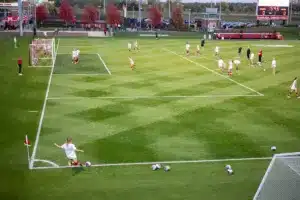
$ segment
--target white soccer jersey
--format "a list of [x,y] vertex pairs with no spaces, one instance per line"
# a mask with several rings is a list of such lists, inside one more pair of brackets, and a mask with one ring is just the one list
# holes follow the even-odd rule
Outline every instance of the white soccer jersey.
[[251,53],[250,55],[250,59],[253,60],[254,58],[254,53]]
[[227,68],[232,69],[233,67],[233,62],[231,61],[229,61],[229,67]]
[[237,65],[239,65],[241,63],[240,60],[234,60],[234,64]]
[[215,51],[217,54],[219,52],[219,48],[220,47],[216,46]]
[[197,51],[200,51],[200,47],[201,46],[197,45]]
[[294,80],[291,86],[292,91],[293,90],[297,89],[297,80]]
[[136,49],[138,46],[138,42],[136,40],[135,45]]
[[72,51],[72,56],[74,59],[77,55],[77,51],[73,50],[75,51]]
[[77,159],[76,152],[76,148],[74,144],[70,144],[66,143],[61,146],[64,150],[67,158],[70,159],[76,160]]
[[218,65],[219,67],[223,67],[224,63],[225,62],[221,59],[219,60],[218,61]]
[[131,49],[132,48],[132,44],[130,43],[128,43],[128,49]]
[[190,44],[186,44],[186,50],[189,50],[190,48]]
[[77,50],[76,52],[76,56],[79,57],[80,51],[81,50]]
[[276,59],[272,60],[272,68],[275,68],[276,66],[276,60],[274,60]]

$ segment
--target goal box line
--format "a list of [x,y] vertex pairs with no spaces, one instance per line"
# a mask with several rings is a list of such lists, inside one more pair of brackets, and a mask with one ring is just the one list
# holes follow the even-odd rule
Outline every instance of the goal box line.
[[169,99],[174,99],[179,98],[177,99],[184,98],[213,98],[232,97],[263,97],[257,94],[251,95],[243,94],[245,95],[240,95],[236,94],[238,95],[203,95],[185,96],[153,96],[155,95],[151,96],[108,96],[90,97],[49,97],[48,100],[67,100],[94,99]]
[[[270,160],[273,158],[271,157],[252,157],[248,158],[235,158],[221,159],[217,159],[197,160],[186,160],[160,161],[146,162],[148,161],[142,162],[114,163],[92,164],[91,167],[110,167],[135,166],[151,165],[156,164],[161,164],[165,165],[170,164],[190,164],[209,163],[224,162],[228,162],[247,161],[251,161],[266,160]],[[56,169],[75,168],[79,168],[76,166],[70,166],[66,165],[64,166],[60,166],[55,163],[55,166],[41,167],[34,167],[31,169],[35,170]],[[46,163],[54,163],[50,161],[49,161]]]
[[[79,75],[85,76],[92,75],[90,76],[101,75],[107,75],[107,74],[111,75],[111,72],[107,66],[105,62],[102,58],[99,53],[86,53],[80,52],[79,59],[80,61],[78,62],[82,63],[83,62],[82,59],[84,60],[84,56],[96,56],[97,60],[99,60],[103,68],[104,69],[102,73],[100,73],[96,73],[100,70],[100,72],[102,71],[101,70],[99,67],[99,66],[96,62],[96,64],[92,66],[96,66],[93,72],[89,73],[90,72],[84,73],[86,72],[80,73],[75,72],[73,73],[62,73],[54,72],[53,75],[72,75],[81,76]],[[72,58],[72,54],[66,53],[57,53],[56,55],[64,58],[65,56],[68,57]],[[57,58],[56,61],[55,66],[59,65],[59,63],[57,63]],[[92,60],[91,58],[90,60]],[[105,73],[106,72],[108,73]]]

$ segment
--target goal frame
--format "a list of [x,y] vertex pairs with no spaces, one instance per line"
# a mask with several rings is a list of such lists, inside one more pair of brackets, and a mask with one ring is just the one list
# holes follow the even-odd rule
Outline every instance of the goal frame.
[[50,38],[46,40],[51,40],[51,58],[39,58],[40,59],[50,60],[51,59],[51,61],[50,65],[44,65],[46,66],[40,65],[33,65],[33,60],[34,58],[32,54],[32,46],[33,46],[36,45],[31,43],[35,40],[32,40],[32,41],[29,45],[28,49],[29,53],[29,65],[27,66],[32,67],[53,67],[54,65],[56,55],[55,48],[56,50],[55,44],[56,46],[55,39],[56,38]]
[[259,196],[259,194],[260,194],[265,183],[267,178],[269,175],[274,164],[276,159],[281,157],[290,156],[300,156],[300,152],[292,152],[290,153],[286,153],[274,154],[271,161],[270,160],[270,164],[269,164],[267,169],[261,181],[255,194],[253,198],[253,200],[257,200]]

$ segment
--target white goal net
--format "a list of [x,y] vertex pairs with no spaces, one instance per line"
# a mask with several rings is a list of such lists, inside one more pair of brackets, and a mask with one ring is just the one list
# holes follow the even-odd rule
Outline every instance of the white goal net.
[[55,40],[54,38],[52,39],[34,39],[30,45],[29,46],[30,61],[30,65],[34,67],[52,66],[54,65],[55,51]]
[[291,153],[277,154],[274,155],[266,172],[253,199],[254,200],[300,200],[300,152]]

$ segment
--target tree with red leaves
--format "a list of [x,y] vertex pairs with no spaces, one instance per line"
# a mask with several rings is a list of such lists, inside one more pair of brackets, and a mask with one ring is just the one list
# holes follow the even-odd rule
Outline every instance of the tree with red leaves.
[[149,10],[148,12],[149,18],[151,21],[152,26],[155,27],[161,24],[162,15],[158,7],[154,7],[152,6]]
[[83,11],[82,18],[82,22],[85,23],[89,23],[89,24],[93,23],[99,19],[99,14],[98,9],[91,5],[87,6],[86,6]]
[[73,11],[71,6],[67,0],[63,0],[61,3],[59,10],[59,14],[60,18],[66,22],[66,23],[71,22],[75,21],[74,20],[74,16]]
[[172,15],[172,23],[177,30],[181,30],[179,29],[181,28],[183,24],[183,20],[182,9],[178,6],[173,10]]
[[116,24],[120,24],[120,17],[121,19],[120,13],[117,7],[113,4],[109,4],[106,9],[107,17],[107,23],[111,25]]
[[45,20],[48,16],[48,11],[45,5],[41,4],[37,6],[36,9],[36,19],[38,24],[39,24]]

